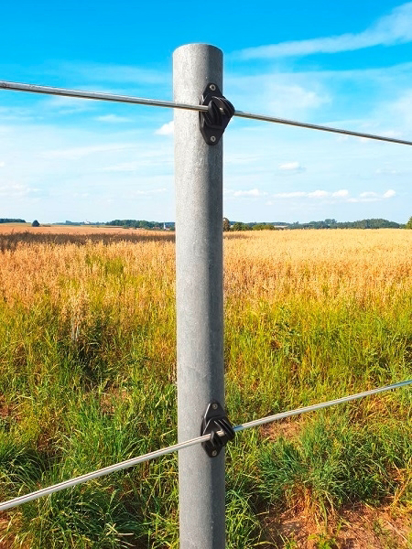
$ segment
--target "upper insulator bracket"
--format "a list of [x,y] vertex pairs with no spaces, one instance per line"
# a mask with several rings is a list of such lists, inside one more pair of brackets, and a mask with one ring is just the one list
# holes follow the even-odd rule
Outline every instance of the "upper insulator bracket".
[[200,130],[206,143],[212,146],[217,144],[220,140],[235,111],[233,106],[222,94],[218,86],[213,83],[209,83],[206,87],[203,93],[200,105],[208,105],[208,111],[202,111],[199,113],[200,117]]

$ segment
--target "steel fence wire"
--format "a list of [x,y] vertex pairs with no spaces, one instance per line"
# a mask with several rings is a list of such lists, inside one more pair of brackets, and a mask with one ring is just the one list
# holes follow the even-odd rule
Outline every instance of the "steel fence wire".
[[[193,105],[181,103],[130,96],[96,92],[68,89],[5,81],[0,81],[0,89],[50,95],[69,97],[84,99],[106,101],[131,104],[190,110],[202,112],[208,112],[208,105]],[[394,138],[381,135],[372,134],[321,125],[302,122],[265,115],[251,113],[235,110],[234,116],[241,118],[292,126],[320,131],[340,134],[391,143],[412,146],[412,141]]]
[[[54,493],[63,490],[117,471],[123,470],[177,451],[182,450],[211,439],[212,434],[207,434],[158,450],[85,474],[37,491],[0,503],[0,511],[4,511]],[[404,387],[412,384],[412,379],[336,399],[268,416],[242,424],[235,426],[234,431],[239,432],[252,428],[291,417],[341,404],[347,403],[365,397]],[[223,436],[224,432],[218,430],[218,435]]]

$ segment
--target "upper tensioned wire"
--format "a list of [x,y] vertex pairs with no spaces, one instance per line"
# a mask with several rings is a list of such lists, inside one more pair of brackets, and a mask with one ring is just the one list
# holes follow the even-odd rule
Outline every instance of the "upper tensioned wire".
[[[210,440],[212,434],[208,434],[180,443],[124,461],[66,481],[13,499],[0,504],[0,512],[40,498],[42,497],[111,473],[129,468],[139,464],[189,447]],[[244,430],[290,417],[345,403],[368,396],[403,387],[412,384],[412,379],[390,385],[378,388],[333,400],[304,407],[289,411],[283,412],[256,420],[251,421],[234,427],[234,432],[239,432]],[[221,437],[225,434],[221,431],[217,431]]]
[[[4,81],[0,81],[0,89],[69,97],[85,99],[107,101],[131,104],[181,109],[206,112],[209,108],[205,105],[193,105],[168,101],[157,100],[98,92],[92,92],[27,84]],[[373,134],[359,132],[326,126],[296,121],[265,115],[255,114],[236,110],[234,116],[242,118],[262,121],[328,132],[369,139],[412,146],[412,141],[405,140]]]

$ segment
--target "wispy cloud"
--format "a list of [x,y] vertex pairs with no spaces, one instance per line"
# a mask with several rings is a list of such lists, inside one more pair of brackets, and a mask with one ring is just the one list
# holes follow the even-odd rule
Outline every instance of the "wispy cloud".
[[332,192],[324,190],[306,191],[301,191],[287,192],[277,193],[272,196],[275,198],[287,199],[300,198],[320,199],[327,198],[346,198],[349,194],[348,190],[345,189]]
[[361,193],[356,197],[350,197],[350,192],[346,189],[342,189],[337,191],[315,190],[316,191],[298,191],[277,193],[272,195],[273,198],[282,199],[295,199],[299,198],[316,199],[339,199],[344,201],[353,203],[356,202],[369,202],[385,200],[396,196],[396,192],[392,189],[387,190],[385,193],[381,194],[371,191],[366,191]]
[[[332,101],[326,86],[320,79],[302,77],[296,74],[282,73],[271,73],[255,74],[246,76],[232,75],[227,78],[226,86],[231,100],[236,105],[246,105],[248,110],[255,110],[263,112],[276,113],[283,112],[282,116],[301,116],[310,111],[318,109],[327,105]],[[254,90],[252,95],[249,90]]]
[[41,155],[45,158],[50,159],[62,158],[75,160],[92,154],[104,152],[115,151],[120,151],[130,149],[132,149],[136,146],[133,144],[129,144],[115,143],[113,144],[107,144],[92,146],[85,146],[46,151]]
[[397,175],[403,175],[404,172],[394,168],[386,167],[384,168],[379,168],[375,170],[375,173],[378,175],[392,175],[390,176]]
[[367,191],[368,192],[363,192],[359,195],[361,199],[362,198],[373,198],[378,196],[379,195],[375,192]]
[[134,172],[138,169],[139,165],[140,164],[136,161],[133,161],[129,162],[123,162],[102,168],[102,171],[107,172]]
[[167,189],[165,188],[156,188],[158,189],[140,190],[134,190],[132,194],[136,196],[148,196],[160,194],[167,192]]
[[378,202],[389,199],[393,198],[397,193],[392,189],[388,189],[385,193],[381,194],[371,191],[364,192],[360,193],[358,197],[348,198],[348,202],[352,203],[371,202]]
[[244,49],[236,53],[237,57],[244,60],[285,57],[290,56],[303,56],[320,53],[333,53],[356,50],[381,45],[385,46],[408,42],[412,40],[412,2],[408,2],[393,9],[391,13],[379,19],[367,29],[359,33],[348,33],[336,36],[297,41],[290,41],[276,44]]
[[97,121],[111,124],[122,123],[130,122],[132,120],[129,118],[120,116],[113,114],[107,114],[109,115],[104,115],[96,117],[95,120]]
[[0,197],[5,198],[17,199],[28,196],[28,195],[36,193],[39,189],[32,188],[29,186],[17,183],[11,184],[0,185]]
[[33,116],[33,112],[26,108],[17,107],[13,107],[0,107],[0,121],[14,122],[15,121],[26,121],[30,120]]
[[286,199],[295,198],[300,198],[305,197],[309,194],[308,193],[303,191],[296,191],[292,192],[287,192],[277,193],[272,196],[275,198],[282,198]]
[[403,89],[398,98],[394,102],[387,105],[387,114],[392,120],[397,119],[402,121],[409,130],[412,124],[412,114],[411,110],[412,98],[412,87],[409,81],[409,89]]
[[166,136],[173,135],[174,133],[174,121],[171,121],[163,125],[155,131],[156,136],[157,135],[162,135]]
[[333,193],[332,194],[333,197],[341,198],[345,198],[349,195],[349,191],[345,189],[341,189],[343,190],[339,190]]
[[381,194],[373,191],[368,191],[360,193],[358,198],[351,198],[350,201],[353,202],[360,202],[365,201],[370,202],[379,201],[392,198],[398,194],[392,189],[388,189],[385,193]]
[[85,99],[69,97],[57,96],[52,96],[42,100],[42,106],[44,110],[52,109],[52,111],[57,113],[64,114],[68,114],[81,113],[87,111],[92,110],[96,108],[95,102]]
[[260,191],[259,189],[255,188],[254,189],[248,190],[241,190],[235,191],[233,192],[233,196],[238,197],[257,197],[264,196],[268,194],[267,192]]
[[81,63],[77,64],[71,63],[65,63],[58,69],[67,74],[71,73],[77,76],[80,76],[89,81],[104,82],[123,84],[146,85],[167,84],[170,80],[170,76],[167,72],[148,69],[125,65],[116,65],[93,63]]
[[294,162],[289,162],[283,163],[279,165],[279,169],[283,172],[295,174],[298,173],[303,173],[306,169],[306,168],[296,161],[292,161]]

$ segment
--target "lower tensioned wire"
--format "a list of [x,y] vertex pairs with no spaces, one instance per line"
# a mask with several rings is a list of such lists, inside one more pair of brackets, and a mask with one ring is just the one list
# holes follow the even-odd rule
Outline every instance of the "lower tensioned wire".
[[[65,481],[55,485],[35,491],[26,495],[20,496],[0,504],[0,511],[4,511],[23,504],[54,493],[111,473],[129,468],[139,464],[195,445],[210,440],[212,434],[208,434],[202,436],[133,458]],[[276,414],[248,422],[234,427],[234,432],[239,432],[250,428],[255,427],[290,417],[345,403],[368,396],[403,387],[412,384],[412,379],[390,385],[351,395],[333,400],[304,407]],[[224,436],[223,432],[219,430],[218,435]]]

